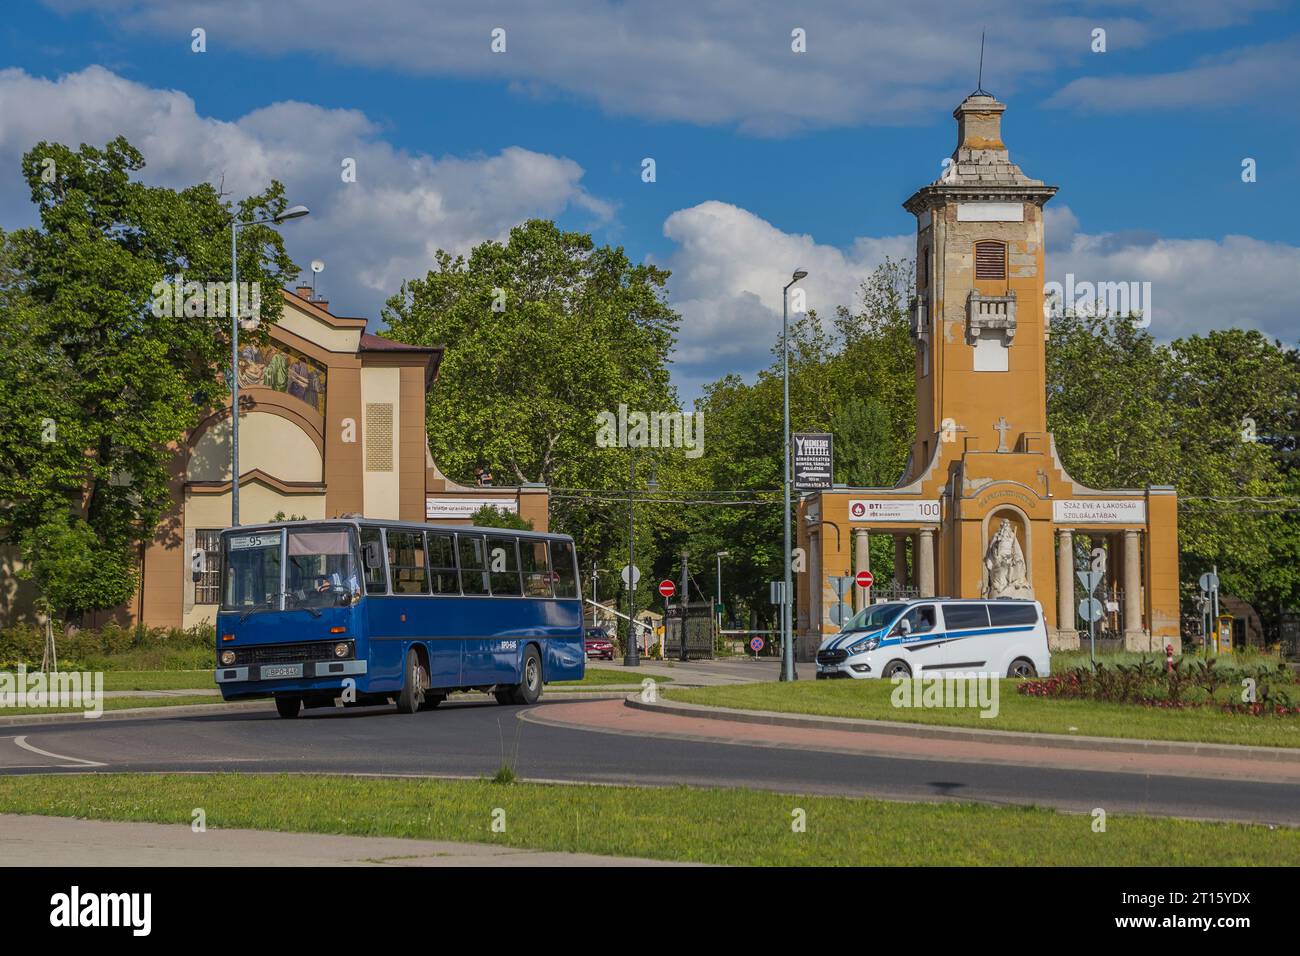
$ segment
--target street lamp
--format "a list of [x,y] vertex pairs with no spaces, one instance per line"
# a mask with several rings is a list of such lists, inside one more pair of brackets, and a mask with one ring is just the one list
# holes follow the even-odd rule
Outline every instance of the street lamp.
[[721,558],[729,556],[729,551],[720,551],[715,554],[717,561],[716,596],[719,632],[721,632],[723,620],[721,583]]
[[231,412],[232,418],[231,453],[232,475],[232,527],[239,526],[239,475],[238,442],[239,423],[238,340],[240,314],[237,262],[237,234],[239,229],[247,226],[271,223],[278,225],[289,220],[301,218],[309,214],[309,209],[302,204],[287,208],[276,216],[243,223],[232,217],[231,234],[232,272],[231,298],[232,326]]
[[789,385],[788,308],[788,293],[790,288],[809,274],[803,268],[795,268],[790,282],[783,287],[783,328],[782,345],[783,367],[783,447],[784,469],[783,494],[784,580],[784,590],[782,608],[782,649],[783,665],[780,680],[785,681],[796,680],[794,665],[792,616],[791,517],[791,463]]

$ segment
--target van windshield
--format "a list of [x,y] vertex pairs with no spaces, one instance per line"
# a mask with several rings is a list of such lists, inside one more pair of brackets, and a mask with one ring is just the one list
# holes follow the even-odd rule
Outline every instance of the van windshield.
[[907,606],[899,601],[881,604],[871,605],[862,609],[849,620],[842,630],[846,632],[851,631],[868,631],[886,627]]

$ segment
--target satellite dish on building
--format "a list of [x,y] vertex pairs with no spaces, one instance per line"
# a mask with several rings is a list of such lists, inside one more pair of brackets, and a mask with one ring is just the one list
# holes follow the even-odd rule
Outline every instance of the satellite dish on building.
[[325,267],[325,263],[321,260],[313,260],[311,264],[311,269],[313,273],[319,273],[323,271]]

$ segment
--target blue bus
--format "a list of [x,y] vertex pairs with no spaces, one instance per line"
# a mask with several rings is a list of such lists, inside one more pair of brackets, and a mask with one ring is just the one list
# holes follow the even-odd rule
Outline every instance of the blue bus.
[[281,717],[296,717],[303,708],[332,707],[340,696],[346,706],[395,702],[401,714],[436,707],[454,690],[490,691],[501,704],[534,704],[545,682],[582,679],[585,671],[582,612],[575,548],[569,536],[491,528],[363,519],[333,519],[320,521],[288,521],[226,529],[222,534],[222,593],[216,628],[217,682],[226,701],[273,696]]

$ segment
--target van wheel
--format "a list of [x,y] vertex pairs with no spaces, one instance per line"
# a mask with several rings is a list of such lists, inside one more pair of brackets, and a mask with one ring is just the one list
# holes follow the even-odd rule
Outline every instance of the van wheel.
[[403,714],[411,714],[417,711],[424,698],[424,691],[429,682],[427,673],[415,648],[410,648],[406,657],[404,678],[402,688],[397,698],[397,711]]
[[536,648],[530,645],[525,652],[522,670],[522,683],[499,688],[495,693],[498,703],[528,705],[535,703],[542,695],[542,669],[540,657]]
[[302,703],[302,699],[298,696],[278,695],[275,698],[276,709],[281,718],[290,719],[298,717]]
[[912,674],[909,666],[904,662],[900,660],[890,661],[883,671],[883,677],[887,679],[897,678],[895,677],[911,678]]
[[1032,662],[1025,658],[1018,658],[1011,663],[1008,672],[1007,677],[1013,679],[1033,678],[1037,676],[1036,669]]

